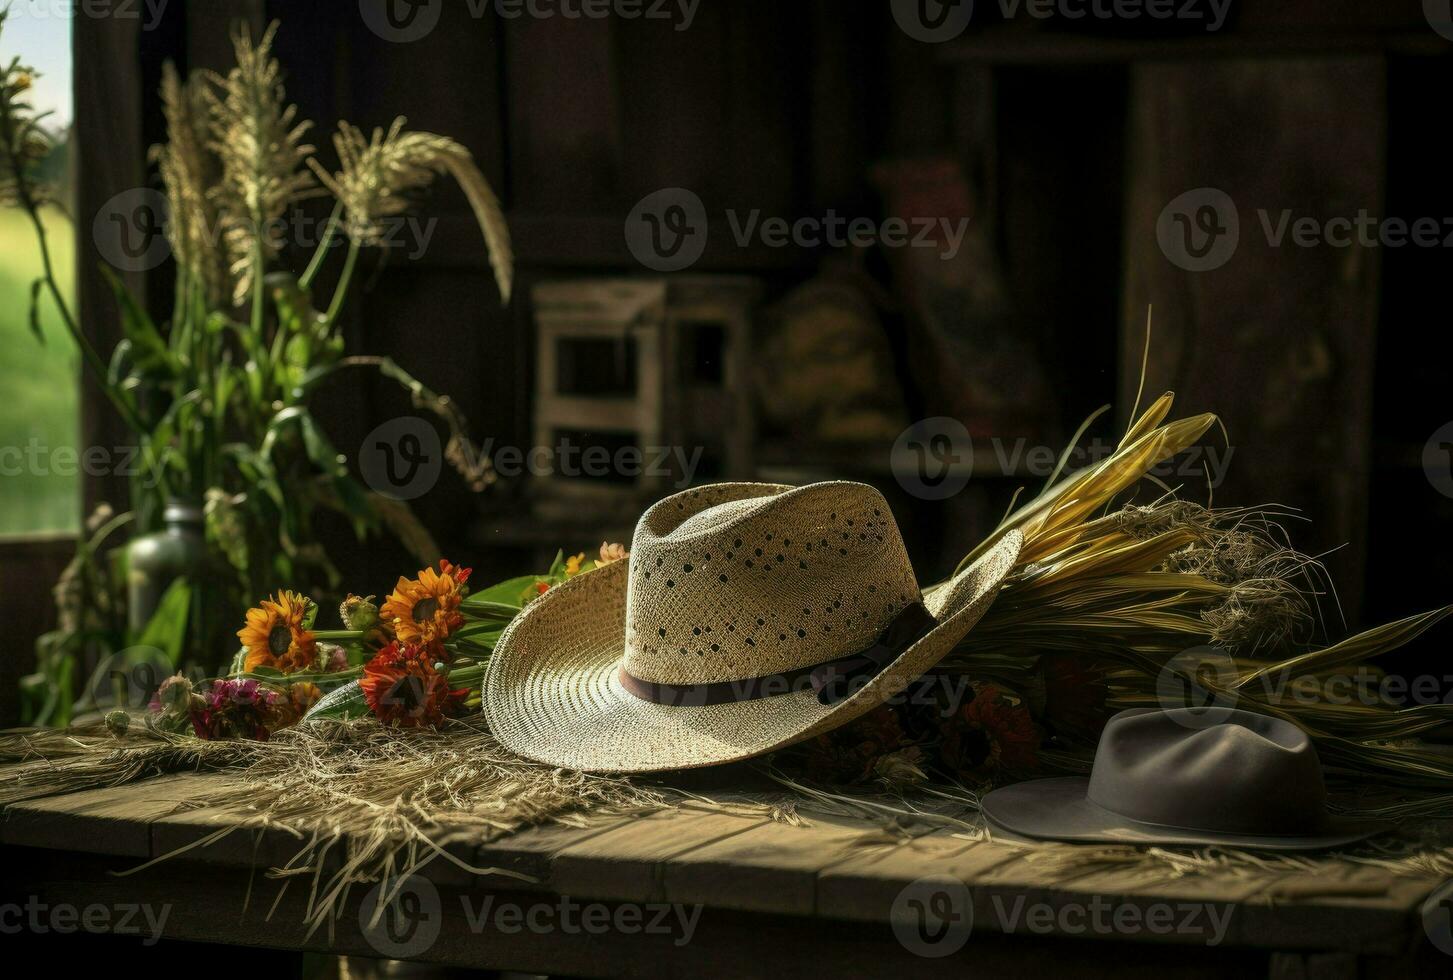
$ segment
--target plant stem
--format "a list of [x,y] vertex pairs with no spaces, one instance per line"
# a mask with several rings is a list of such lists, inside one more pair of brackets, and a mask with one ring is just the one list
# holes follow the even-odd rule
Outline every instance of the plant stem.
[[329,329],[332,329],[343,306],[356,268],[360,247],[356,241],[350,241],[349,248],[342,273],[326,316]]
[[359,641],[363,639],[367,631],[359,630],[314,630],[313,634],[316,639],[331,642]]
[[82,353],[84,362],[91,371],[98,386],[112,402],[128,426],[139,435],[147,431],[133,408],[108,384],[108,372],[97,351],[80,329],[71,312],[56,278],[46,232],[38,208],[27,187],[18,183],[20,203],[32,223],[37,237],[43,268],[43,278],[68,331]]
[[342,202],[337,202],[326,224],[323,236],[308,266],[298,282],[304,291],[310,289],[315,278],[320,271],[337,235],[343,210]]

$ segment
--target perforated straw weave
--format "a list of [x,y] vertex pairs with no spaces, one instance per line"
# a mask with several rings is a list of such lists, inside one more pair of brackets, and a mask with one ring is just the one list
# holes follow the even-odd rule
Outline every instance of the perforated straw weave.
[[[491,729],[505,747],[540,762],[591,772],[640,772],[699,767],[748,758],[837,727],[895,696],[950,651],[985,613],[1016,560],[1023,539],[1014,531],[946,586],[924,601],[896,525],[879,491],[859,483],[829,482],[797,488],[770,484],[719,484],[672,495],[646,510],[636,529],[629,559],[575,577],[531,602],[502,635],[487,670],[484,710]],[[909,605],[923,600],[938,624],[840,702],[823,705],[810,687],[799,685],[786,694],[721,704],[663,705],[638,697],[621,686],[620,670],[647,684],[690,685],[735,681],[797,671],[863,651]]]

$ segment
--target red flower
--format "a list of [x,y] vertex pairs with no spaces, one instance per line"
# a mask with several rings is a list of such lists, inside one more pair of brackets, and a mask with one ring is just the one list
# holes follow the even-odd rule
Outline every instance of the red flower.
[[943,726],[940,754],[944,766],[953,774],[966,781],[977,783],[991,782],[1001,774],[1022,775],[1036,769],[1039,734],[1025,701],[989,682],[973,682],[971,700],[960,708]]
[[207,692],[195,698],[189,714],[196,735],[203,740],[244,739],[267,741],[272,731],[282,726],[287,701],[284,695],[253,680],[232,680],[220,679],[212,682]]
[[456,583],[460,586],[465,585],[472,573],[472,568],[463,568],[452,563],[446,559],[440,558],[441,574],[451,576]]
[[436,668],[435,663],[442,659],[442,653],[435,648],[401,644],[394,640],[365,665],[360,684],[370,709],[383,723],[405,727],[438,726],[447,718],[458,713],[468,693],[467,689],[449,690],[447,675]]

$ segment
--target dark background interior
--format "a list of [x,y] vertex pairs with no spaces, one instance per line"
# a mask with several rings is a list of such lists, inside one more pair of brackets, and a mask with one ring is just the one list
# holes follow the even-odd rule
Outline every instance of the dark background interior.
[[[727,208],[792,218],[835,212],[880,219],[891,213],[894,167],[956,166],[975,237],[1005,296],[985,324],[1031,353],[1049,411],[990,423],[993,435],[1057,448],[1098,405],[1115,404],[1091,432],[1105,440],[1122,430],[1136,393],[1147,305],[1156,312],[1146,392],[1178,391],[1177,415],[1213,409],[1223,417],[1235,452],[1215,503],[1296,505],[1310,521],[1293,526],[1298,545],[1325,558],[1352,629],[1448,601],[1452,505],[1423,472],[1423,444],[1449,418],[1446,248],[1268,248],[1252,212],[1415,217],[1453,215],[1444,101],[1453,77],[1453,44],[1431,31],[1420,2],[1233,1],[1225,29],[1069,20],[998,22],[985,2],[959,41],[921,44],[896,27],[886,2],[703,0],[689,31],[658,21],[474,18],[464,0],[446,0],[439,28],[414,44],[387,43],[367,28],[354,1],[175,0],[155,32],[111,20],[75,21],[82,215],[118,191],[147,182],[143,149],[164,135],[155,89],[165,58],[185,68],[226,66],[228,22],[283,20],[278,46],[291,97],[317,125],[320,145],[340,117],[369,129],[406,113],[412,126],[453,136],[471,149],[504,200],[519,259],[515,303],[502,310],[464,196],[442,182],[425,207],[442,221],[422,258],[374,255],[347,324],[351,349],[391,355],[464,408],[478,436],[522,448],[533,443],[534,286],[547,281],[600,276],[654,277],[627,250],[622,221],[641,197],[665,187],[691,188],[724,230]],[[937,579],[998,519],[1016,486],[1040,483],[975,456],[974,481],[948,501],[919,501],[893,479],[887,442],[827,444],[757,424],[748,436],[761,478],[866,479],[887,493],[923,579]],[[924,334],[896,255],[738,245],[716,230],[694,273],[732,273],[761,280],[767,310],[812,278],[851,266],[877,289],[885,349],[909,420],[956,412],[920,346]],[[418,510],[448,551],[487,579],[525,572],[557,548],[588,551],[604,537],[629,537],[629,526],[585,512],[554,524],[530,510],[537,489],[528,479],[506,480],[481,497],[448,474]],[[1211,273],[1185,273],[1159,252],[1155,217],[1182,190],[1218,186],[1240,204],[1242,243],[1233,260]],[[337,387],[322,413],[337,446],[355,446],[377,423],[411,411],[396,389],[372,383]],[[339,527],[335,544],[360,591],[384,591],[409,558],[391,543],[357,544]],[[83,282],[85,323],[107,346],[114,319],[102,285]],[[133,283],[165,310],[169,268]],[[1399,663],[1436,671],[1442,644],[1433,639]],[[86,439],[100,442],[112,424],[91,398]],[[1010,393],[1025,382],[1013,371],[992,375]],[[98,480],[92,501],[118,490]]]

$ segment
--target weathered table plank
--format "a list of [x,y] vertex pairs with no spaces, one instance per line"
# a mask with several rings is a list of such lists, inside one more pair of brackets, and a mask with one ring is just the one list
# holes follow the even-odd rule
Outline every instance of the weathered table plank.
[[614,829],[566,847],[554,856],[548,878],[552,889],[571,895],[625,901],[663,901],[662,865],[675,857],[763,825],[769,821],[760,815],[708,812],[700,809],[684,808],[642,816]]
[[816,910],[817,873],[851,855],[898,845],[904,838],[863,819],[813,816],[809,827],[772,822],[685,852],[663,861],[663,886],[666,900],[793,915],[812,915]]
[[161,777],[121,787],[83,791],[65,795],[14,803],[6,807],[0,825],[0,842],[7,845],[72,850],[87,850],[118,856],[145,858],[152,856],[150,825],[152,821],[175,811],[179,802],[188,799],[195,775]]
[[[1417,906],[1441,881],[1434,875],[1396,876],[1383,868],[1343,861],[1310,873],[1273,870],[1177,877],[1145,863],[1125,868],[1058,861],[1072,846],[1024,847],[1002,842],[973,840],[945,829],[896,839],[868,821],[806,813],[808,827],[771,821],[760,808],[723,812],[691,806],[640,816],[601,816],[580,826],[548,825],[485,841],[479,829],[461,829],[447,849],[467,863],[530,875],[539,880],[526,884],[500,875],[474,876],[436,858],[424,875],[456,896],[513,894],[548,901],[551,893],[593,901],[701,905],[714,914],[758,916],[750,922],[829,920],[884,930],[906,888],[930,876],[959,881],[970,897],[975,940],[1009,932],[1006,943],[1046,934],[1022,914],[1030,908],[1054,918],[1080,915],[1092,905],[1133,910],[1134,914],[1193,905],[1230,911],[1216,940],[1225,947],[1287,950],[1287,963],[1333,951],[1392,960],[1423,940]],[[171,854],[230,827],[241,828],[127,880],[176,881],[169,868],[205,864],[219,873],[282,865],[305,841],[281,827],[255,828],[246,810],[192,806],[234,777],[223,774],[189,774],[9,805],[0,820],[0,843],[12,854],[69,851],[66,859],[113,872],[116,857],[134,861]],[[1099,940],[1144,940],[1151,944],[1207,942],[1205,933],[1112,932]],[[442,955],[447,962],[476,963],[477,956],[451,944]],[[540,962],[532,952],[517,961],[531,966]],[[272,897],[259,892],[254,900],[267,905]]]

